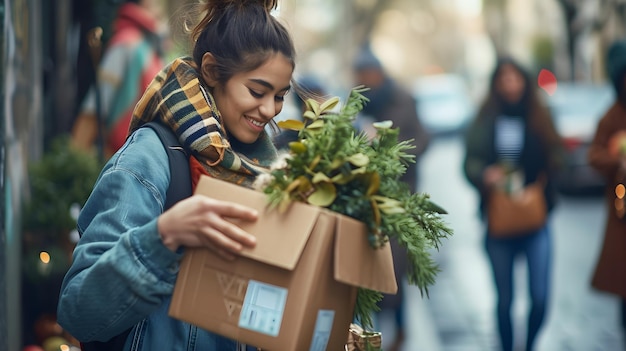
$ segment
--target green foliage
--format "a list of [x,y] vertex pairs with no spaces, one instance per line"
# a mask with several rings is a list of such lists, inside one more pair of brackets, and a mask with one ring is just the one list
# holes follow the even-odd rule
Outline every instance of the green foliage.
[[74,204],[83,205],[88,197],[101,168],[97,158],[89,154],[69,146],[69,138],[65,136],[60,136],[53,141],[50,150],[45,153],[41,159],[29,165],[30,198],[25,203],[23,222],[23,229],[44,240],[53,241],[57,239],[59,235],[65,235],[76,226],[76,221],[70,216],[70,207]]
[[[453,233],[442,220],[441,215],[447,213],[431,201],[428,194],[411,194],[407,184],[399,180],[414,157],[406,152],[411,148],[410,141],[398,141],[399,131],[388,121],[375,124],[377,134],[371,141],[365,134],[357,132],[352,123],[368,100],[361,93],[366,89],[358,87],[353,89],[345,105],[336,113],[331,112],[340,100],[335,97],[321,104],[311,99],[307,100],[307,111],[303,114],[304,123],[297,121],[286,121],[278,123],[280,127],[299,131],[298,141],[290,143],[290,153],[283,166],[275,168],[268,183],[261,185],[271,204],[281,210],[285,210],[293,200],[327,208],[364,222],[368,229],[368,240],[373,248],[379,248],[386,244],[390,237],[394,237],[408,251],[409,263],[408,281],[427,294],[427,288],[434,283],[438,268],[430,256],[429,248],[439,248],[442,239]],[[371,327],[371,312],[378,310],[377,304],[383,297],[379,292],[359,288],[354,316],[366,327]]]
[[365,328],[370,328],[373,326],[372,313],[380,311],[380,309],[378,306],[378,302],[382,300],[383,296],[382,293],[375,291],[363,288],[359,288],[357,292],[357,297],[356,301],[354,314],[358,322]]

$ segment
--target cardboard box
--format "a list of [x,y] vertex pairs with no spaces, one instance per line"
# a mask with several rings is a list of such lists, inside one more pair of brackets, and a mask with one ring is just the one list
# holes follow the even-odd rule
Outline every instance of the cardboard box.
[[262,193],[208,177],[202,177],[195,192],[218,199],[236,202],[255,208],[260,212],[259,220],[253,223],[238,222],[243,229],[257,236],[257,246],[234,261],[225,261],[207,249],[188,249],[183,259],[173,295],[169,312],[170,316],[190,323],[215,333],[270,351],[342,351],[346,342],[348,330],[353,317],[357,286],[392,294],[397,292],[390,246],[375,250],[369,246],[365,226],[360,222],[321,208],[296,202],[283,214],[267,209],[267,196]]

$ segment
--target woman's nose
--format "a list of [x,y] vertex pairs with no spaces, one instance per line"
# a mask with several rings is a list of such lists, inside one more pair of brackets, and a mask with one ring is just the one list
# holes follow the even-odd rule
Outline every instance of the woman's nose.
[[277,102],[273,97],[264,99],[259,107],[259,109],[260,113],[263,118],[270,119],[274,117],[280,112],[282,105],[281,103]]

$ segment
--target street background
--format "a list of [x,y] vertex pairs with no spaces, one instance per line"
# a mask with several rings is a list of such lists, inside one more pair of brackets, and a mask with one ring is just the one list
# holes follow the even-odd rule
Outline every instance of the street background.
[[[435,252],[434,256],[441,269],[436,282],[429,290],[430,298],[422,298],[416,287],[410,287],[408,306],[410,332],[404,351],[496,351],[498,346],[494,307],[495,295],[487,259],[483,249],[483,230],[476,214],[476,195],[465,180],[461,170],[463,153],[462,140],[457,136],[434,140],[421,162],[421,189],[450,213],[446,217],[455,234],[444,242],[439,252]],[[562,197],[551,218],[553,245],[553,272],[551,301],[544,328],[539,337],[537,351],[620,351],[624,349],[619,319],[619,304],[615,297],[592,290],[589,283],[602,242],[605,211],[603,200],[598,196]],[[512,311],[518,350],[522,350],[525,333],[527,295],[524,260],[520,260],[516,266],[515,299]],[[383,324],[383,335],[393,335],[391,326]]]

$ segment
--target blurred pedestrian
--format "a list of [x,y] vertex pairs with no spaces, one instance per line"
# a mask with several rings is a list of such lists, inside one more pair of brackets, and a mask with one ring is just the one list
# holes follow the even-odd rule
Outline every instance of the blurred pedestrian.
[[[465,176],[479,194],[481,218],[487,219],[487,204],[489,194],[510,175],[515,174],[521,184],[528,185],[540,179],[546,180],[544,194],[549,214],[555,204],[555,193],[553,180],[563,161],[561,140],[555,129],[549,111],[542,103],[527,71],[511,58],[500,58],[493,72],[487,95],[475,118],[466,132],[464,168]],[[511,308],[514,296],[514,264],[518,255],[526,257],[531,304],[527,327],[526,350],[533,350],[536,338],[544,322],[549,297],[552,253],[552,245],[548,220],[544,226],[523,236],[501,238],[494,236],[486,225],[485,245],[491,266],[497,294],[497,318],[499,334],[502,350],[509,351],[513,350],[513,328],[511,318]]]
[[141,95],[152,79],[163,66],[162,37],[159,24],[158,15],[160,10],[155,0],[127,0],[120,6],[113,24],[113,34],[109,40],[100,60],[98,49],[98,38],[94,38],[92,57],[98,67],[96,81],[91,87],[74,122],[71,133],[73,145],[85,150],[90,150],[95,147],[101,148],[102,154],[106,160],[123,144],[126,138],[133,110]]
[[417,110],[417,103],[414,97],[400,84],[387,73],[378,59],[369,48],[364,48],[357,56],[353,64],[356,84],[365,86],[370,89],[363,93],[370,101],[365,105],[359,118],[361,119],[359,128],[366,131],[370,130],[369,122],[392,121],[394,128],[399,128],[399,141],[411,140],[414,149],[408,150],[415,158],[415,162],[410,164],[402,180],[408,184],[411,191],[416,192],[418,188],[418,171],[420,158],[426,151],[430,141],[430,136],[420,121]]
[[[58,308],[58,323],[80,341],[95,346],[95,350],[141,350],[145,351],[194,349],[206,351],[242,351],[240,343],[169,317],[168,311],[182,257],[187,248],[202,247],[227,260],[236,259],[243,249],[255,247],[256,238],[236,225],[237,221],[256,221],[258,212],[248,207],[191,193],[202,174],[250,188],[260,174],[267,173],[278,155],[265,128],[282,109],[285,96],[290,89],[295,62],[295,49],[289,32],[271,13],[277,6],[277,0],[198,0],[197,12],[189,12],[190,18],[201,20],[191,31],[193,50],[190,55],[176,58],[159,72],[142,96],[134,111],[129,129],[131,133],[125,143],[106,164],[77,220],[80,239],[74,250],[72,264],[63,281]],[[174,148],[170,152],[182,151],[189,159],[190,178],[183,180],[184,171],[171,171],[168,152],[155,130],[142,126],[152,121],[159,123],[178,139],[183,148]],[[168,207],[172,194],[189,196]],[[177,174],[178,182],[173,184],[172,176]]]
[[[430,141],[430,137],[421,123],[417,113],[417,104],[413,96],[397,82],[389,76],[378,59],[369,48],[364,48],[357,56],[353,64],[356,84],[365,86],[370,89],[362,94],[370,99],[363,109],[357,127],[367,132],[374,134],[370,123],[391,120],[394,128],[399,128],[399,141],[412,140],[413,149],[408,150],[415,158],[415,162],[408,165],[408,169],[401,179],[407,183],[411,192],[416,192],[418,188],[418,171],[420,158],[426,150]],[[393,254],[398,291],[396,295],[385,295],[380,304],[381,311],[393,311],[396,330],[396,334],[391,345],[387,350],[392,351],[399,350],[406,336],[405,299],[404,278],[406,277],[407,261],[406,251],[395,240],[390,241]]]
[[616,100],[598,123],[597,129],[589,150],[588,157],[589,163],[605,177],[607,184],[605,194],[608,208],[604,233],[604,242],[595,269],[592,280],[592,286],[597,289],[615,295],[621,299],[621,322],[624,329],[624,340],[626,340],[626,217],[624,217],[624,208],[616,208],[616,186],[620,183],[624,185],[626,178],[626,40],[621,40],[613,43],[608,50],[606,67],[608,75],[616,92]]
[[[293,96],[293,101],[296,106],[298,115],[297,118],[292,118],[290,119],[302,120],[302,115],[307,109],[305,101],[309,98],[311,98],[321,103],[323,102],[326,96],[326,91],[318,80],[314,76],[306,75],[301,78],[296,80],[298,87],[291,96]],[[299,132],[295,130],[287,129],[283,130],[273,138],[274,144],[278,150],[287,150],[289,142],[296,141],[298,137]]]

